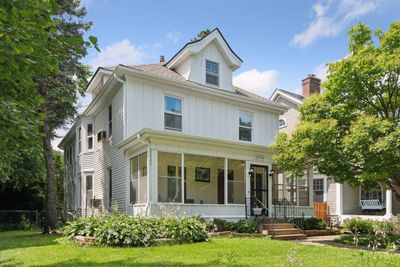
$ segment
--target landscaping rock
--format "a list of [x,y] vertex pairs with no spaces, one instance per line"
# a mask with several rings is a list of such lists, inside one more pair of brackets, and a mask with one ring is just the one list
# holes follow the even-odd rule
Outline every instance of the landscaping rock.
[[96,238],[94,237],[77,236],[74,236],[73,239],[73,241],[77,244],[81,246],[87,246],[94,245]]
[[338,233],[338,231],[336,230],[327,229],[325,230],[305,230],[304,233],[308,236],[322,236],[333,235],[337,235]]

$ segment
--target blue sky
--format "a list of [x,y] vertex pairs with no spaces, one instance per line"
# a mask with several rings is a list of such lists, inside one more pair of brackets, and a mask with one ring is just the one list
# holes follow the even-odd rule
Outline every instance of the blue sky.
[[87,19],[94,23],[90,34],[98,37],[101,54],[92,49],[84,61],[94,67],[101,65],[153,63],[158,62],[160,55],[165,55],[166,61],[202,29],[218,27],[234,50],[244,61],[241,68],[234,73],[235,83],[247,89],[264,96],[269,96],[275,87],[299,92],[301,80],[309,73],[315,73],[324,79],[325,63],[343,58],[347,53],[346,45],[347,41],[346,33],[349,27],[360,21],[373,28],[387,29],[392,21],[400,18],[400,0],[354,0],[320,1],[309,0],[295,1],[229,1],[225,0],[173,1],[83,0],[88,12]]

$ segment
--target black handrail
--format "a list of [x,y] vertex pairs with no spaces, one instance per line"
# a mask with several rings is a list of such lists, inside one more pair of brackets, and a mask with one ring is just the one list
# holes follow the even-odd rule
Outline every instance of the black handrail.
[[[250,207],[250,215],[252,215],[252,210],[254,215],[254,208],[261,208],[261,215],[256,215],[256,220],[258,216],[262,217],[261,218],[262,232],[264,229],[263,230],[264,225],[266,225],[269,233],[271,232],[273,237],[275,232],[274,229],[275,228],[274,223],[275,223],[273,211],[267,207],[264,203],[257,198],[253,196],[252,197],[246,198],[245,199],[246,218],[248,218],[248,208],[249,207]],[[248,206],[248,200],[250,205]]]

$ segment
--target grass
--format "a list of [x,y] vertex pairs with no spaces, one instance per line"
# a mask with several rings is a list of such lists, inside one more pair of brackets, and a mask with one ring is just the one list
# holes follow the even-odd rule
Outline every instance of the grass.
[[400,256],[381,253],[364,252],[346,249],[305,245],[299,245],[294,242],[276,241],[263,238],[214,238],[209,242],[170,246],[162,246],[143,248],[78,247],[67,240],[58,236],[48,236],[32,231],[11,231],[9,232],[0,232],[0,266],[136,266],[180,266],[184,265],[195,266],[298,266],[360,266],[400,266]]

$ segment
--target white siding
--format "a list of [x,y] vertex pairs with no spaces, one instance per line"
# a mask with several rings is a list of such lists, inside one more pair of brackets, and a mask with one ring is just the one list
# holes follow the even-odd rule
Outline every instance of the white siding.
[[278,130],[278,115],[260,109],[256,109],[250,105],[240,105],[225,100],[221,98],[213,98],[202,94],[179,90],[166,86],[158,85],[137,79],[129,78],[127,81],[128,90],[127,91],[127,137],[145,128],[150,128],[156,130],[164,130],[164,96],[168,95],[177,97],[183,99],[183,109],[182,132],[190,135],[215,138],[232,141],[239,141],[239,111],[242,110],[253,113],[253,143],[260,145],[269,145],[273,143],[276,134]]

